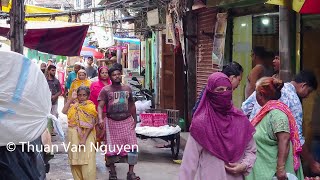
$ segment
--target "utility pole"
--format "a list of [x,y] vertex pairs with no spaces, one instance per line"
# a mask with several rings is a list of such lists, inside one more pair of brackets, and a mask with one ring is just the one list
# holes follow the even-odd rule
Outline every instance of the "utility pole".
[[291,62],[291,56],[290,51],[291,53],[292,44],[290,39],[291,35],[290,29],[291,5],[290,0],[285,0],[285,6],[279,6],[279,45],[280,65],[280,69],[279,73],[280,75],[280,79],[284,81],[284,82],[288,82],[292,80],[291,77],[292,79],[293,72]]
[[24,37],[25,23],[24,19],[25,19],[24,0],[12,0],[12,6],[10,12],[10,32],[9,36],[11,43],[11,50],[18,53],[23,54]]

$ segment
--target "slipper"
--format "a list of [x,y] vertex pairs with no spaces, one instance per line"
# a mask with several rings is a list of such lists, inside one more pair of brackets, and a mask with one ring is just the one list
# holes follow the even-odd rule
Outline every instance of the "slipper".
[[173,162],[177,164],[181,164],[182,162],[182,160],[173,160]]
[[170,148],[172,146],[169,144],[159,144],[161,145],[157,145],[154,147],[161,148]]

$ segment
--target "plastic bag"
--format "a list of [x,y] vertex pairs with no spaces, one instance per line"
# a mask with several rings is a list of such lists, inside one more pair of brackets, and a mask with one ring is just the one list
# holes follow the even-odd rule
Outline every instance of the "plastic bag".
[[144,100],[142,101],[136,101],[135,103],[137,114],[140,114],[146,111],[146,110],[151,108],[151,100]]
[[0,51],[0,127],[0,146],[5,146],[10,142],[16,143],[32,141],[40,137],[47,127],[47,115],[50,114],[51,106],[51,93],[46,79],[38,66],[22,55],[14,52],[10,52]]
[[[290,173],[285,174],[287,175],[288,180],[298,180],[298,178],[294,175]],[[277,180],[277,177],[275,176],[271,179],[273,180]]]

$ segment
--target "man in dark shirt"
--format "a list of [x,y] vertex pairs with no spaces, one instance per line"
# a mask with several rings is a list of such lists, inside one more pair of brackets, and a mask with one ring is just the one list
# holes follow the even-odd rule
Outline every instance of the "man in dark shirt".
[[91,79],[97,76],[97,70],[94,66],[93,61],[93,57],[88,57],[87,60],[87,65],[85,69],[85,70],[87,73],[89,79]]
[[[59,80],[55,77],[56,71],[56,67],[53,65],[49,65],[47,71],[47,83],[48,81],[49,88],[51,92],[51,99],[52,103],[51,114],[57,117],[58,119],[58,99],[59,97],[62,93],[60,84]],[[48,125],[48,126],[50,133],[52,133],[53,125],[51,120]]]
[[[111,67],[108,72],[112,85],[107,86],[102,89],[98,98],[99,103],[98,107],[99,119],[99,123],[101,127],[106,126],[106,131],[108,135],[105,143],[108,149],[106,153],[107,164],[110,166],[110,175],[109,179],[116,179],[117,176],[114,164],[119,161],[121,157],[127,156],[127,160],[129,165],[129,171],[127,175],[127,179],[141,179],[136,176],[133,170],[138,161],[137,157],[138,155],[137,153],[138,149],[135,128],[137,120],[135,104],[132,97],[132,92],[130,87],[126,85],[121,85],[121,70],[116,66]],[[107,108],[106,119],[104,122],[103,118],[103,111],[105,104]],[[126,150],[119,148],[114,149],[114,147],[124,147],[122,146],[131,147]],[[112,148],[110,153],[109,148]]]

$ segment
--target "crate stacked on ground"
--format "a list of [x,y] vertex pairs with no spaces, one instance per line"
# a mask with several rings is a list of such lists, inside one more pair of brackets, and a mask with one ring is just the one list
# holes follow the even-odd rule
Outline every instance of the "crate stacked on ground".
[[[178,125],[179,121],[179,110],[165,109],[150,109],[145,111],[147,112],[145,113],[140,114],[141,124],[141,126],[149,126],[158,127],[166,125],[173,126],[174,126]],[[152,117],[152,121],[151,119]]]

